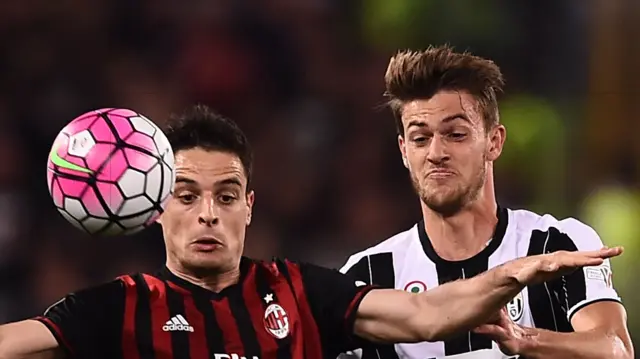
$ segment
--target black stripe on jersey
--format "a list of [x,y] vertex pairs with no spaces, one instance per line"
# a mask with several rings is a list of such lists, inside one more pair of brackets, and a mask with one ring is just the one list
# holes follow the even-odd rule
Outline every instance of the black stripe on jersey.
[[[580,302],[586,300],[586,280],[584,270],[581,269],[563,277],[554,284],[557,284],[555,289],[558,291],[560,302],[565,315],[574,306]],[[571,238],[566,234],[561,232],[557,229],[552,227],[549,230],[551,241],[551,247],[552,251],[564,250],[567,251],[578,251],[577,247]]]
[[[393,253],[389,252],[387,253],[378,253],[366,256],[362,258],[348,270],[347,274],[370,285],[374,284],[384,288],[395,289],[395,272],[393,262]],[[374,347],[366,345],[362,349],[362,359],[395,359],[399,358],[395,350],[394,345],[383,345],[379,344]]]
[[374,284],[384,288],[389,288],[391,289],[395,287],[395,274],[393,262],[393,253],[389,252],[378,253],[362,257],[356,264],[349,268],[347,274],[358,280],[365,282],[370,285]]
[[232,314],[235,319],[242,343],[244,347],[244,356],[248,358],[261,356],[261,350],[253,324],[242,294],[242,291],[238,290],[229,291],[228,300],[230,309]]
[[[449,261],[440,257],[435,250],[429,238],[426,230],[424,220],[418,223],[418,234],[424,251],[426,255],[436,266],[439,285],[460,279],[473,277],[487,270],[490,256],[498,249],[501,244],[507,229],[509,216],[506,208],[498,207],[496,212],[497,224],[490,242],[480,253],[468,259],[459,261]],[[465,353],[473,351],[492,348],[492,341],[485,336],[469,332],[445,341],[444,340],[445,354],[446,356]]]
[[[190,353],[189,336],[190,332],[179,330],[177,331],[172,331],[171,333],[172,351],[175,359],[190,359]],[[173,290],[170,286],[166,285],[167,304],[171,318],[178,315],[182,316],[185,312],[184,300],[182,295]]]
[[[277,295],[277,291],[273,289],[270,285],[265,272],[265,268],[261,266],[257,266],[255,274],[256,289],[259,298],[265,298],[269,294],[273,297],[273,302],[280,303],[280,301]],[[276,357],[278,359],[288,359],[291,357],[290,346],[292,341],[292,337],[290,335],[283,339],[277,340],[278,350],[277,348]],[[263,302],[263,310],[267,310],[266,309],[267,304]]]
[[213,307],[208,299],[202,296],[198,296],[194,295],[193,298],[194,304],[197,310],[203,315],[206,339],[210,352],[215,352],[217,351],[224,352],[225,348],[225,343],[222,329],[219,325]]
[[138,294],[135,316],[135,334],[138,346],[139,354],[139,358],[152,359],[155,357],[155,353],[153,341],[153,336],[150,299],[150,290],[146,282],[139,273],[138,274],[131,276],[135,283]]
[[[466,279],[471,278],[487,270],[488,268],[488,257],[473,257],[468,260],[457,262],[448,262],[440,261],[436,263],[436,269],[438,276],[438,281],[439,285],[461,279]],[[468,332],[444,341],[444,348],[446,356],[461,354],[473,351],[492,348],[492,342],[488,337],[470,332]]]
[[[529,286],[528,290],[529,304],[534,324],[538,328],[561,332],[568,332],[572,331],[572,327],[566,318],[566,309],[560,305],[558,289],[558,280],[550,283],[545,283]],[[534,230],[533,229],[527,254],[528,256],[549,253],[558,250],[557,246],[554,242],[558,239],[559,231],[552,227],[548,231]],[[561,244],[564,241],[560,240]]]

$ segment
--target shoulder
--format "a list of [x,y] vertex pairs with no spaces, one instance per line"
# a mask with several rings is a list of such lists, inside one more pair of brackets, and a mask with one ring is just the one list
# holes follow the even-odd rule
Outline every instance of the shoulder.
[[550,244],[559,249],[576,250],[596,250],[602,247],[603,243],[596,231],[589,225],[573,217],[568,217],[559,219],[550,214],[538,214],[529,210],[520,209],[516,210],[510,210],[515,229],[524,235],[530,235],[535,232],[544,234],[546,239]]
[[413,225],[410,229],[406,230],[384,240],[378,244],[356,253],[350,256],[344,266],[340,270],[342,273],[347,271],[365,257],[383,253],[403,253],[410,248],[410,244],[414,241],[419,240],[418,234],[417,225]]
[[63,313],[73,313],[91,311],[99,307],[108,307],[118,304],[124,300],[125,294],[125,283],[119,278],[108,282],[92,286],[72,292],[51,305],[44,311],[44,316],[54,316]]

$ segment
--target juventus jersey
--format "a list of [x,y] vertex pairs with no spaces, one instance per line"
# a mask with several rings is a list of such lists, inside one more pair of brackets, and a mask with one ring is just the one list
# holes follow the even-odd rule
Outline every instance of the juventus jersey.
[[[549,215],[541,216],[526,210],[513,210],[502,208],[498,209],[498,223],[493,237],[485,248],[472,258],[460,261],[448,261],[438,256],[427,235],[423,220],[407,231],[398,234],[366,250],[351,256],[341,271],[353,276],[354,280],[389,288],[403,289],[412,293],[421,293],[448,282],[468,278],[516,258],[564,250],[570,251],[599,249],[604,245],[596,232],[590,227],[573,218],[558,220]],[[560,332],[572,332],[571,317],[582,308],[597,301],[620,301],[612,285],[611,268],[608,260],[601,266],[584,268],[555,281],[527,287],[506,306],[511,319],[522,326],[535,327]],[[384,359],[401,358],[414,359],[445,358],[484,359],[513,358],[503,354],[491,340],[484,336],[470,332],[443,342],[429,342],[365,347],[350,354],[365,359]]]

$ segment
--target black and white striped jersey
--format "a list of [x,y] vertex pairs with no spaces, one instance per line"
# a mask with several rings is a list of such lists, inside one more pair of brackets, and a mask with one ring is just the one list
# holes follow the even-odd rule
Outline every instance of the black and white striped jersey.
[[[541,216],[530,211],[499,208],[498,213],[498,223],[493,237],[486,247],[474,257],[461,261],[449,261],[439,257],[435,251],[426,233],[423,222],[419,222],[410,229],[394,236],[368,249],[351,256],[340,271],[353,275],[355,280],[390,288],[403,289],[410,292],[417,293],[432,289],[443,283],[471,277],[515,258],[563,250],[596,250],[604,246],[597,233],[589,226],[573,218],[558,220],[550,215]],[[527,287],[506,306],[511,319],[523,326],[536,327],[561,332],[572,332],[571,317],[584,306],[599,301],[620,301],[612,285],[610,264],[607,260],[602,266],[584,268],[553,282]],[[468,333],[443,342],[392,345],[363,348],[351,354],[366,359],[407,358],[412,359],[447,358],[476,358],[480,359],[507,358],[489,338],[473,333]]]

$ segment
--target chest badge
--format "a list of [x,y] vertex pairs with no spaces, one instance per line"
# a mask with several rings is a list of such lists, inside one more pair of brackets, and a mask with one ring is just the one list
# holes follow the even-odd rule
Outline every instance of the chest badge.
[[405,291],[412,293],[421,293],[427,290],[426,284],[420,281],[415,280],[406,284],[404,288]]
[[506,306],[507,312],[509,316],[512,321],[516,322],[521,319],[523,314],[524,308],[524,298],[522,292],[520,292],[509,302],[508,302]]
[[286,338],[289,334],[289,319],[288,315],[284,309],[280,305],[276,303],[272,303],[265,310],[263,322],[266,330],[273,336],[278,339],[282,339]]

